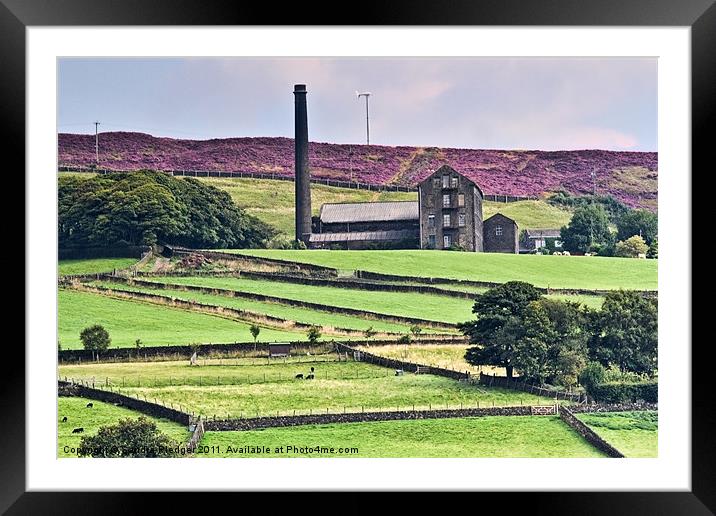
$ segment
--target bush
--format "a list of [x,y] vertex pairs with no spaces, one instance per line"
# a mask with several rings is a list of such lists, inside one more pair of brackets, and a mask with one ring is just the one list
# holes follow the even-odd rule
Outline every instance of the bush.
[[595,385],[587,389],[588,394],[597,402],[606,403],[631,403],[641,401],[652,403],[658,403],[658,382],[625,383],[623,382],[608,382]]
[[615,255],[621,257],[637,258],[639,254],[646,254],[649,249],[649,247],[641,236],[635,235],[623,241],[617,242],[615,249]]
[[596,385],[601,384],[605,378],[606,372],[603,366],[597,362],[589,362],[579,375],[579,383],[584,386],[587,391],[591,389]]
[[100,427],[96,435],[82,437],[79,449],[79,456],[102,457],[132,457],[136,458],[159,457],[177,457],[176,449],[180,445],[158,430],[156,424],[142,416],[137,419],[124,419],[113,425]]

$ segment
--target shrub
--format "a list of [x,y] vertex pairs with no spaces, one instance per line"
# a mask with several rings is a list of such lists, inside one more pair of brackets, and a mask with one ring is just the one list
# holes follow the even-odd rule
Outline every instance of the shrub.
[[611,382],[601,383],[593,386],[586,391],[595,401],[603,403],[631,403],[641,401],[656,403],[658,400],[658,382],[654,381],[652,382],[629,383],[623,382]]
[[605,379],[606,372],[603,366],[597,362],[589,362],[579,375],[579,381],[588,391],[596,385],[602,383]]
[[625,240],[618,242],[615,247],[615,255],[622,257],[637,258],[639,254],[646,254],[649,249],[649,247],[641,236],[635,235]]
[[178,444],[158,430],[155,423],[142,416],[135,420],[130,418],[121,420],[114,425],[100,427],[96,435],[82,437],[79,449],[79,456],[104,457],[133,457],[137,458],[158,457],[175,457]]

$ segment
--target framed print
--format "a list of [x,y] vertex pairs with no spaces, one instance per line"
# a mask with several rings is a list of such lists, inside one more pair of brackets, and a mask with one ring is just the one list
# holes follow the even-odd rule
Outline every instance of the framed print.
[[506,491],[514,509],[556,513],[711,513],[716,506],[710,426],[714,419],[703,343],[692,341],[692,170],[705,164],[713,112],[715,6],[711,3],[596,2],[582,6],[556,1],[526,8],[523,2],[400,3],[356,9],[355,20],[314,19],[307,6],[237,8],[221,2],[90,3],[71,1],[48,4],[2,0],[5,138],[24,167],[27,196],[25,369],[14,363],[4,401],[7,424],[2,507],[10,513],[142,510],[145,497],[161,496],[167,510],[187,510],[191,492],[291,491],[309,504],[308,491],[339,491],[356,505],[368,491],[405,491],[420,504],[422,492],[479,492],[496,500]]

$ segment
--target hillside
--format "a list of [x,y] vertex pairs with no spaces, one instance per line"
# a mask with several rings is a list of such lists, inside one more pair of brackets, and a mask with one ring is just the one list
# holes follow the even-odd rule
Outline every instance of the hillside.
[[[592,193],[591,171],[596,170],[598,193],[611,195],[629,205],[657,209],[657,153],[592,150],[571,151],[493,150],[376,146],[311,143],[309,157],[313,177],[348,180],[352,176],[354,181],[377,184],[415,185],[441,164],[447,163],[479,184],[485,193],[521,196],[538,196],[562,189],[576,195]],[[293,174],[293,140],[289,138],[240,138],[201,140],[185,140],[154,137],[148,134],[125,132],[100,133],[100,166],[112,169],[211,170],[261,172],[289,176]],[[95,160],[94,135],[62,134],[58,135],[59,166],[91,166]]]

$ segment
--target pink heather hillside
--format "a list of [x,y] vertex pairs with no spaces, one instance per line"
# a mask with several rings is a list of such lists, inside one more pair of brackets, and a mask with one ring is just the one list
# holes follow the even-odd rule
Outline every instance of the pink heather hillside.
[[[657,209],[657,152],[623,152],[599,150],[561,151],[455,149],[447,148],[399,147],[311,143],[309,157],[312,176],[319,178],[349,180],[352,174],[354,182],[413,186],[441,164],[448,164],[478,183],[486,194],[525,196],[539,196],[559,190],[565,190],[575,195],[592,193],[592,170],[596,171],[598,193],[611,195],[629,205]],[[293,139],[274,137],[189,140],[154,137],[148,134],[129,132],[100,133],[100,167],[119,170],[153,169],[261,172],[287,176],[293,176]],[[85,167],[95,164],[95,135],[59,134],[58,141],[59,165]]]

